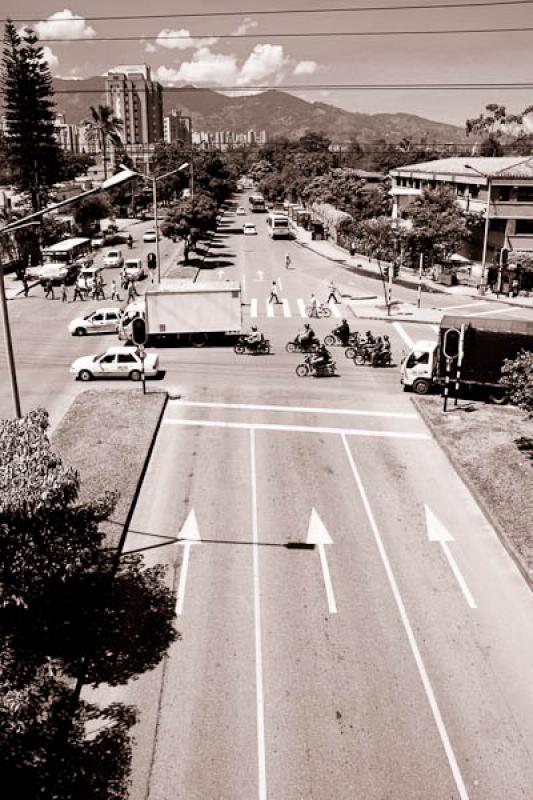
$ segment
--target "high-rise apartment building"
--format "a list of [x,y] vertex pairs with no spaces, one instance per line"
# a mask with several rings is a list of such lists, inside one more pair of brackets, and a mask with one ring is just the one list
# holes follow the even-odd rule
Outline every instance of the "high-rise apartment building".
[[186,143],[190,143],[192,134],[191,127],[191,116],[183,117],[178,110],[174,109],[163,118],[163,125],[164,141],[170,143],[181,140]]
[[127,152],[140,145],[151,145],[163,139],[163,114],[162,87],[158,82],[152,81],[150,67],[145,64],[140,65],[120,65],[109,70],[105,80],[107,104],[113,109],[113,113],[123,121],[121,137]]

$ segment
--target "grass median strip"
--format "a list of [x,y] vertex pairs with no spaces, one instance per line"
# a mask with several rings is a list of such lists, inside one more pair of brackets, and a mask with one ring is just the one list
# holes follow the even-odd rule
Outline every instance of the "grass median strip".
[[143,395],[139,387],[135,389],[89,390],[78,395],[57,427],[52,437],[52,445],[60,454],[64,462],[78,470],[81,479],[80,502],[90,501],[102,496],[107,491],[117,491],[118,501],[111,520],[103,522],[102,526],[112,544],[117,544],[131,506],[135,499],[137,489],[154,436],[165,406],[166,396],[163,392]]
[[485,514],[533,588],[533,424],[522,411],[477,403],[467,405],[461,400],[459,407],[446,413],[442,412],[442,398],[438,397],[412,398],[415,404],[450,460],[474,495]]

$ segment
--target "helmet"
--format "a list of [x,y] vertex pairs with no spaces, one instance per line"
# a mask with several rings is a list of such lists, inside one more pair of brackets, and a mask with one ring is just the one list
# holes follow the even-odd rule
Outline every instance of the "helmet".
[[368,330],[365,335],[368,337],[372,335],[370,330]]
[[251,328],[252,331],[257,331],[257,327],[256,325],[252,325]]
[[384,340],[389,341],[389,336],[385,334],[383,337]]
[[342,319],[342,323],[345,324],[347,323],[346,319]]
[[304,327],[307,329],[311,328],[310,327],[310,324],[309,323],[305,323]]

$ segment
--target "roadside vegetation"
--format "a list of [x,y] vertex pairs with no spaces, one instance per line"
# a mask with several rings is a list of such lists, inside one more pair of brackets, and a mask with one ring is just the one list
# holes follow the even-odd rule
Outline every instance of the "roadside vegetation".
[[117,546],[163,403],[163,396],[144,397],[137,391],[99,393],[91,392],[79,397],[57,430],[52,447],[46,432],[48,421],[45,410],[35,410],[21,419],[0,422],[0,560],[2,599],[0,614],[0,756],[5,784],[15,786],[20,797],[66,799],[87,797],[120,800],[127,799],[131,756],[131,729],[136,717],[135,709],[118,702],[103,708],[79,698],[83,684],[122,684],[156,666],[177,635],[174,625],[174,596],[166,584],[163,567],[146,568],[140,555],[117,556]]

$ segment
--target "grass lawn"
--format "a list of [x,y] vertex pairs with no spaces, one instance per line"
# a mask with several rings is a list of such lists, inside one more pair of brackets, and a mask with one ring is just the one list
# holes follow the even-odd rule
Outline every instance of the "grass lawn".
[[442,413],[442,397],[412,398],[415,404],[452,462],[478,500],[481,507],[510,551],[517,555],[523,569],[533,587],[533,423],[523,412],[513,408],[477,403],[467,404],[471,411],[465,410],[466,404],[460,401],[459,410]]
[[118,501],[110,520],[102,524],[112,544],[117,544],[133,499],[155,431],[164,407],[166,395],[162,393],[151,393],[143,395],[140,385],[134,389],[87,390],[77,397],[57,427],[52,437],[52,444],[65,463],[75,468],[80,474],[81,486],[79,499],[83,502],[100,497],[104,492],[112,490],[119,494]]

